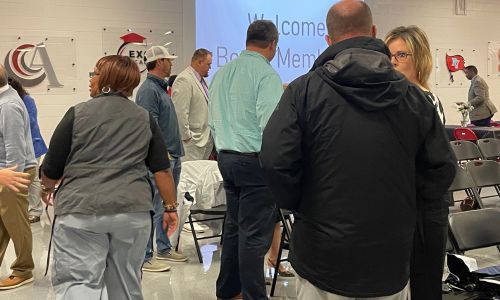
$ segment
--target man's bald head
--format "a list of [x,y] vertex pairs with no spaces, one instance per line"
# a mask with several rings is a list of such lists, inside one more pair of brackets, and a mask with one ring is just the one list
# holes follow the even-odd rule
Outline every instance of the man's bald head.
[[368,36],[375,37],[375,31],[371,11],[369,7],[365,2],[358,0],[343,0],[334,5],[329,9],[326,20],[329,38],[330,38],[331,42],[338,42],[342,40],[357,36]]
[[7,85],[8,81],[8,76],[7,72],[5,68],[1,63],[0,65],[0,87]]

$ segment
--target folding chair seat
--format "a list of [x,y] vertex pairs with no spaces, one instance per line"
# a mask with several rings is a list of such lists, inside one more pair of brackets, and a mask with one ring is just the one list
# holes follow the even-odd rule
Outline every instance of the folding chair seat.
[[481,159],[482,157],[481,151],[479,149],[477,145],[472,142],[464,140],[458,140],[454,141],[450,141],[450,145],[455,155],[458,162],[466,161],[470,160]]
[[[219,237],[221,238],[220,243],[223,244],[223,230],[225,221],[226,209],[227,211],[226,205],[223,205],[208,209],[191,209],[189,214],[187,223],[191,226],[190,227],[198,257],[200,263],[203,263],[203,256],[202,256],[199,244],[199,240],[209,239]],[[212,221],[215,220],[223,220],[222,228],[222,232],[219,234],[205,235],[200,237],[196,231],[194,227],[194,223],[201,222]],[[212,216],[207,218],[199,218],[193,219],[192,215],[201,215]],[[192,202],[194,199],[186,191],[185,196],[187,200]]]
[[[496,195],[487,196],[482,198],[496,197],[500,197],[500,164],[495,161],[489,160],[477,160],[475,161],[470,161],[466,163],[466,167],[472,178],[475,184],[479,188],[492,187],[496,190]],[[481,192],[479,190],[478,194]]]
[[282,232],[278,255],[277,258],[277,262],[275,262],[275,269],[273,275],[270,296],[274,298],[274,294],[278,275],[280,263],[283,262],[288,261],[288,257],[282,257],[283,249],[289,250],[289,245],[293,224],[293,216],[291,211],[279,209],[278,211],[283,228],[283,232]]
[[500,161],[500,139],[486,138],[484,139],[480,139],[476,142],[484,158],[494,160],[498,162]]
[[451,235],[451,240],[456,251],[462,254],[466,251],[476,249],[500,245],[500,209],[494,208],[490,208],[486,209],[472,210],[470,211],[450,214],[448,219],[449,223],[449,228]]
[[469,128],[459,127],[454,130],[454,136],[456,140],[465,140],[475,142],[479,139],[473,130]]
[[448,190],[450,193],[453,202],[453,192],[462,191],[463,189],[469,198],[475,201],[479,207],[484,207],[480,196],[476,189],[477,187],[467,169],[457,165],[456,168],[456,174],[454,179]]

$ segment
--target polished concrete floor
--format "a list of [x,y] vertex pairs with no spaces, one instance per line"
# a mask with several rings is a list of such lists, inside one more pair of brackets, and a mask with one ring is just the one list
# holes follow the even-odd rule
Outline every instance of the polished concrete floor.
[[[181,239],[181,251],[189,257],[189,261],[184,263],[166,262],[172,267],[170,271],[158,273],[144,272],[143,277],[143,293],[146,300],[168,299],[179,300],[208,300],[215,299],[215,282],[218,275],[220,263],[220,250],[219,239],[200,240],[204,263],[200,264],[197,257],[191,233],[182,232]],[[33,257],[35,261],[34,282],[16,289],[5,291],[0,291],[0,300],[30,300],[55,299],[50,280],[50,268],[48,275],[44,277],[51,228],[49,219],[45,213],[40,222],[32,224],[33,240]],[[295,286],[295,279],[279,278],[276,291],[277,296],[272,299],[296,299]],[[11,272],[9,267],[15,258],[14,249],[11,242],[7,251],[4,261],[0,267],[0,279],[8,276]],[[263,267],[263,272],[269,273],[269,269]],[[268,285],[268,293],[270,289]]]
[[[215,281],[218,275],[220,260],[220,246],[217,240],[208,240],[202,241],[202,251],[205,263],[200,264],[197,258],[191,234],[183,232],[181,236],[181,249],[189,258],[188,263],[169,263],[173,267],[169,272],[155,273],[144,272],[143,281],[143,292],[146,300],[169,299],[178,300],[201,299],[205,300],[215,299]],[[50,221],[47,216],[43,214],[41,222],[32,225],[34,242],[33,255],[36,267],[34,271],[34,283],[9,291],[0,291],[0,300],[10,300],[55,299],[49,278],[50,274],[44,277],[45,268],[48,251],[48,245],[50,234]],[[467,252],[467,255],[477,259],[480,267],[500,264],[500,254],[496,248],[492,247],[479,250]],[[280,278],[278,282],[275,299],[296,299],[295,284],[295,278]],[[4,263],[0,266],[0,277],[4,278],[10,274],[9,267],[15,257],[12,243],[7,252]],[[493,200],[488,202],[488,206],[497,206],[500,202]],[[456,207],[450,211],[458,211]],[[267,271],[263,266],[263,271]]]

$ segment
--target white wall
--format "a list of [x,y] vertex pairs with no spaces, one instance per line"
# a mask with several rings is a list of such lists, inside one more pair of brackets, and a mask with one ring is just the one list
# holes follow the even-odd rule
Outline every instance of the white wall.
[[[431,49],[442,48],[472,48],[477,50],[474,59],[480,75],[487,81],[490,88],[490,97],[500,111],[500,78],[487,78],[487,61],[488,41],[500,41],[500,0],[466,0],[467,15],[455,15],[455,0],[366,0],[372,10],[374,21],[378,28],[378,37],[383,39],[388,31],[395,27],[403,25],[417,25],[425,31],[430,39]],[[453,106],[454,102],[467,100],[468,85],[459,88],[439,87],[433,86],[435,77],[431,74],[430,87],[438,95],[443,104],[448,124],[459,124],[459,114]],[[496,120],[500,119],[500,112],[493,118]]]
[[186,67],[190,60],[194,46],[194,13],[183,16],[184,5],[190,11],[194,11],[193,1],[171,0],[140,0],[136,1],[126,0],[0,0],[0,24],[2,35],[47,36],[67,36],[76,38],[77,83],[77,94],[65,95],[33,95],[37,104],[40,127],[47,144],[55,127],[69,107],[78,103],[89,99],[88,88],[88,72],[92,70],[95,63],[102,55],[102,27],[125,28],[166,28],[166,30],[174,30],[174,34],[168,37],[176,44],[176,54],[180,56],[174,63],[173,74],[177,73]]
[[[165,28],[174,30],[173,40],[176,45],[176,52],[180,57],[174,63],[173,74],[177,73],[187,66],[195,46],[194,30],[195,26],[194,7],[194,0],[141,0],[137,1],[125,0],[0,0],[0,24],[3,35],[75,36],[76,41],[77,78],[78,80],[77,93],[69,95],[34,95],[39,109],[39,121],[43,136],[48,142],[55,127],[64,113],[70,106],[88,99],[88,73],[102,54],[102,27],[125,28]],[[388,30],[399,25],[418,25],[426,31],[430,39],[432,48],[456,48],[467,47],[477,49],[476,64],[482,76],[488,81],[491,96],[496,106],[500,109],[500,79],[487,79],[486,74],[486,58],[488,41],[499,40],[498,28],[500,28],[500,0],[467,0],[467,16],[455,16],[455,0],[366,0],[372,8],[375,21],[379,29],[379,37],[383,38]],[[454,101],[466,99],[468,87],[454,88],[444,88],[434,87],[433,90],[442,100],[449,124],[459,124],[459,115],[453,106]],[[496,118],[500,119],[500,112]]]

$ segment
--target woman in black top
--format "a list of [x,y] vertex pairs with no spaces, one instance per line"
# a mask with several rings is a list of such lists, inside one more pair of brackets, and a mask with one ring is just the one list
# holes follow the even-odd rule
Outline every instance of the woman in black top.
[[55,219],[53,228],[54,260],[52,275],[52,282],[57,299],[73,299],[84,295],[90,299],[100,299],[105,286],[110,299],[143,299],[141,288],[141,268],[147,243],[151,232],[152,192],[148,177],[148,170],[154,174],[157,185],[166,207],[163,219],[170,235],[177,227],[175,186],[170,170],[167,149],[159,128],[154,119],[148,112],[128,99],[140,80],[139,70],[135,62],[127,57],[114,55],[101,58],[97,63],[90,79],[90,91],[91,99],[71,107],[56,128],[51,140],[48,152],[41,167],[43,199],[48,204],[56,183],[61,180],[54,202]]
[[[444,252],[446,244],[447,232],[448,198],[444,196],[441,202],[441,210],[438,214],[430,216],[422,214],[422,201],[417,201],[417,220],[410,272],[411,300],[426,300],[441,299],[441,285],[444,262]],[[391,60],[395,69],[402,73],[408,80],[420,88],[427,97],[428,101],[434,106],[439,117],[444,125],[445,119],[443,108],[437,96],[430,91],[428,81],[432,68],[432,57],[428,40],[426,33],[416,26],[400,27],[392,29],[387,35],[385,41],[391,53]],[[431,220],[432,226],[423,226],[430,223],[422,220]]]

